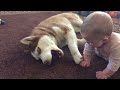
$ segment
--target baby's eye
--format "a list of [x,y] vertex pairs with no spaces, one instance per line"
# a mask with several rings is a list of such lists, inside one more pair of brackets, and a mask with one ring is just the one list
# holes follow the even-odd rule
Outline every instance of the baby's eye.
[[88,43],[90,45],[93,43]]
[[88,42],[89,46],[90,45],[96,44],[93,42]]
[[86,42],[89,44],[93,44],[93,42]]

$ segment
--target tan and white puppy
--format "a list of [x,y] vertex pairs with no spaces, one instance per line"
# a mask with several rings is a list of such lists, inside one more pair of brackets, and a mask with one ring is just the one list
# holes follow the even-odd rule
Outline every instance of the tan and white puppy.
[[70,12],[68,13],[63,13],[52,16],[47,19],[43,21],[35,27],[32,31],[30,36],[23,38],[20,42],[23,44],[28,45],[31,49],[31,53],[33,57],[37,60],[41,59],[44,64],[46,64],[50,65],[52,60],[52,52],[55,51],[60,55],[58,56],[63,56],[64,54],[64,52],[60,49],[66,45],[68,45],[68,47],[70,51],[75,63],[78,64],[81,62],[82,58],[82,56],[78,49],[78,41],[80,45],[84,43],[84,39],[77,39],[75,31],[76,32],[80,32],[80,27],[83,22],[78,15]]

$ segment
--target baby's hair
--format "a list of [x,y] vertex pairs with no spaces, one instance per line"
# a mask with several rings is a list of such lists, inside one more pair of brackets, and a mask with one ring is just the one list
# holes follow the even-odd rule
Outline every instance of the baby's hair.
[[105,12],[100,11],[96,11],[87,16],[85,20],[84,20],[82,25],[81,26],[81,33],[92,33],[97,36],[110,36],[112,32],[113,28],[113,22],[111,16]]

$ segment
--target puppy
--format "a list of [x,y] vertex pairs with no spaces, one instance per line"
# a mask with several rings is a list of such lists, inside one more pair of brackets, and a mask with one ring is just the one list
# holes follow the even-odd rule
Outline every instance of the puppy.
[[41,22],[34,28],[33,29],[30,35],[30,36],[24,38],[20,40],[21,43],[25,45],[29,46],[32,56],[37,60],[41,59],[43,63],[43,64],[47,64],[50,65],[52,61],[52,53],[53,51],[59,54],[59,57],[61,57],[65,54],[64,53],[61,48],[65,46],[67,44],[72,56],[75,63],[78,64],[81,62],[82,58],[82,56],[78,49],[78,42],[80,45],[86,42],[85,41],[84,39],[77,39],[76,33],[74,32],[80,32],[80,27],[83,22],[81,18],[76,14],[71,12],[67,13],[63,13],[52,16],[45,20]]

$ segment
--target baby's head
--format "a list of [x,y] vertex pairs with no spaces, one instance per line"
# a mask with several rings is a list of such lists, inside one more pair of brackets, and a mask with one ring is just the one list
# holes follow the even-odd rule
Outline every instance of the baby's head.
[[113,28],[113,23],[112,19],[109,14],[105,13],[106,12],[97,11],[95,12],[94,12],[87,16],[85,20],[84,20],[82,25],[81,28],[81,33],[82,37],[86,39],[88,43],[95,47],[99,47],[103,45],[103,44],[109,40],[109,38],[111,35]]

